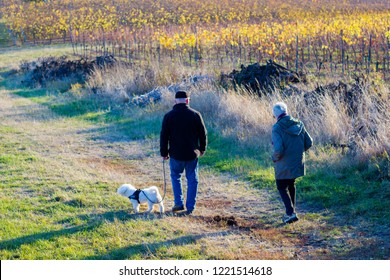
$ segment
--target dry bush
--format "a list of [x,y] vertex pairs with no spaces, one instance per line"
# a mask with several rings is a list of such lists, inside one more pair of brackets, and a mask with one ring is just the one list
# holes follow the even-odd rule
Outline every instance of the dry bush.
[[111,68],[95,69],[93,74],[87,83],[88,87],[98,94],[109,97],[115,101],[120,102],[127,102],[131,96],[143,90],[148,90],[152,88],[153,77],[151,77],[152,73],[147,70],[143,70],[141,71],[133,68],[129,68],[119,64]]
[[188,69],[179,64],[154,62],[143,65],[138,65],[118,64],[114,67],[101,69],[95,69],[87,83],[87,87],[95,93],[108,97],[114,101],[119,102],[128,102],[133,96],[146,93],[159,86],[164,86],[176,83],[185,77],[189,75]]
[[[385,83],[381,86],[375,86],[368,81],[361,85],[361,94],[356,97],[358,101],[355,114],[351,116],[348,107],[347,101],[330,91],[326,91],[322,94],[316,95],[308,100],[303,93],[314,90],[320,84],[324,85],[337,81],[337,77],[328,77],[323,81],[313,78],[311,83],[300,86],[301,94],[297,93],[289,95],[277,90],[269,94],[263,94],[260,99],[257,95],[244,90],[237,91],[224,89],[216,84],[210,83],[199,84],[188,89],[191,95],[191,106],[201,112],[208,126],[212,126],[223,135],[236,138],[240,142],[266,149],[270,149],[271,141],[271,130],[275,120],[272,115],[273,104],[279,101],[284,101],[288,106],[290,115],[303,121],[307,129],[312,136],[316,146],[322,146],[331,145],[337,148],[343,145],[348,146],[347,150],[356,156],[366,159],[371,156],[381,154],[390,149],[389,136],[390,119],[389,106],[389,88]],[[97,70],[88,82],[88,87],[108,97],[116,102],[127,102],[133,95],[142,94],[149,91],[158,86],[166,87],[170,85],[180,83],[183,79],[193,75],[194,70],[187,66],[171,62],[160,63],[156,62],[131,67],[120,65],[110,69]],[[162,92],[162,102],[156,109],[164,111],[170,110],[174,103],[174,94],[165,88]],[[200,69],[204,73],[215,76],[215,72],[207,65]]]
[[[369,87],[362,87],[362,94],[359,98],[357,112],[352,117],[348,111],[348,104],[331,92],[327,92],[315,98],[315,102],[307,103],[303,95],[284,96],[280,91],[276,91],[269,95],[260,98],[250,93],[243,91],[238,92],[226,90],[211,85],[209,88],[198,91],[192,93],[191,106],[200,111],[204,116],[208,123],[219,130],[224,135],[235,137],[239,141],[269,149],[271,142],[271,130],[275,120],[272,115],[273,104],[279,101],[284,101],[288,106],[290,115],[303,121],[307,129],[312,136],[315,144],[323,146],[330,145],[337,147],[345,145],[352,154],[364,159],[374,155],[382,154],[390,149],[389,135],[390,119],[388,96],[388,88],[382,87],[379,93],[377,88]],[[172,103],[174,98],[170,97]]]

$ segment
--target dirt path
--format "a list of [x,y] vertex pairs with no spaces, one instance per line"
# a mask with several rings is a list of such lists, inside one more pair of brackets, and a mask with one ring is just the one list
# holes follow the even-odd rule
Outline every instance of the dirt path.
[[[358,228],[337,224],[336,219],[328,219],[333,214],[328,212],[312,213],[300,206],[301,220],[297,223],[285,226],[280,223],[280,218],[283,213],[281,202],[276,194],[265,190],[253,190],[249,184],[226,175],[215,174],[206,168],[200,168],[200,188],[197,209],[193,216],[187,217],[164,216],[165,221],[176,227],[181,223],[185,231],[201,239],[202,249],[206,256],[239,259],[326,259],[339,258],[343,259],[368,258],[370,249],[385,245],[374,236],[368,236]],[[20,141],[31,143],[30,149],[44,158],[46,163],[52,167],[54,177],[60,180],[94,180],[108,184],[113,196],[119,184],[128,182],[140,187],[151,185],[162,186],[162,164],[158,152],[158,139],[135,141],[127,138],[119,133],[115,128],[96,125],[58,116],[44,106],[32,102],[28,99],[9,94],[5,91],[0,92],[0,125],[16,128],[20,133]],[[169,184],[165,204],[166,209],[172,208],[172,194]]]

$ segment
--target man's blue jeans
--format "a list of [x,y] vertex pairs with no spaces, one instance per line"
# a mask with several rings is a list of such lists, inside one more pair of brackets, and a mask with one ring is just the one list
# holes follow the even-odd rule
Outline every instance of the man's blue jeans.
[[187,211],[193,211],[195,208],[199,177],[198,176],[198,159],[193,160],[189,161],[181,161],[170,158],[170,168],[172,187],[173,187],[174,201],[175,206],[184,206],[183,199],[182,183],[181,180],[183,172],[185,171],[187,182],[187,192],[186,207]]

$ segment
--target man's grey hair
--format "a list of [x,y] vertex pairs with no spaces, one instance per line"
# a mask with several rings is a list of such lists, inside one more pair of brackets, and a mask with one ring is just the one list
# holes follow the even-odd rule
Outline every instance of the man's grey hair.
[[273,107],[273,116],[274,114],[275,118],[277,118],[281,115],[285,113],[286,115],[288,111],[287,109],[287,105],[283,102],[277,102]]

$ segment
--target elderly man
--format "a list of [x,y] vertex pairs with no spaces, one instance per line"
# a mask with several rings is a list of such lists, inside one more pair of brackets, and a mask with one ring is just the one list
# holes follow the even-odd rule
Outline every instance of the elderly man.
[[308,150],[313,144],[312,138],[306,130],[304,124],[300,121],[295,119],[288,115],[287,106],[284,102],[278,102],[273,107],[273,114],[277,121],[273,126],[272,131],[272,135],[273,151],[272,158],[274,165],[276,183],[277,187],[286,209],[286,215],[284,215],[282,219],[284,223],[291,223],[299,220],[295,210],[296,198],[295,179],[301,176],[305,175],[305,165],[304,167],[305,156],[304,152]]
[[205,127],[204,122],[200,113],[189,106],[190,99],[188,93],[184,91],[178,91],[175,95],[175,104],[172,110],[164,116],[160,136],[160,153],[164,160],[170,159],[170,168],[174,199],[174,206],[172,209],[173,212],[184,210],[183,195],[181,179],[184,169],[186,174],[187,184],[186,214],[191,214],[195,208],[198,185],[198,157],[203,156],[206,150],[207,142],[207,131]]

